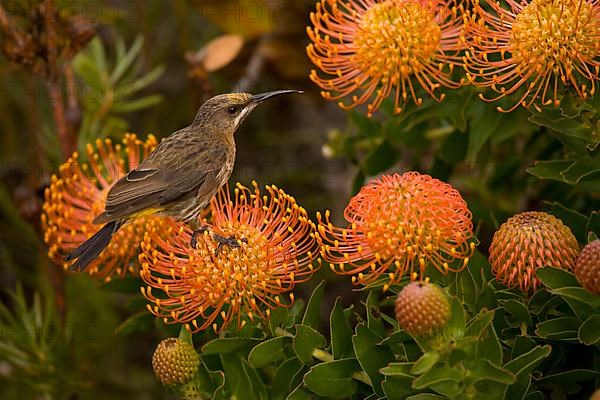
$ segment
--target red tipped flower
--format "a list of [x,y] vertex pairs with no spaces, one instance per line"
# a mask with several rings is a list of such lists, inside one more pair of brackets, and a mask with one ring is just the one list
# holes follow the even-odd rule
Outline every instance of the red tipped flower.
[[489,251],[489,260],[497,280],[501,283],[510,288],[518,286],[523,292],[527,292],[531,289],[535,290],[541,284],[534,272],[539,268],[547,266],[573,270],[579,247],[576,239],[569,228],[562,223],[562,221],[551,215],[543,212],[523,212],[508,219],[494,235]]
[[402,328],[408,333],[414,336],[427,336],[432,334],[444,327],[448,321],[450,316],[450,305],[447,297],[441,288],[427,281],[410,282],[398,295],[395,304],[395,311],[397,320]]
[[474,250],[471,214],[458,191],[448,184],[434,178],[414,172],[408,172],[402,175],[397,174],[384,176],[366,185],[350,201],[343,214],[350,225],[346,228],[335,227],[330,221],[330,212],[326,211],[324,219],[317,213],[323,255],[336,273],[356,275],[352,278],[355,284],[371,284],[384,274],[388,280],[384,290],[391,284],[399,281],[406,272],[418,272],[423,276],[427,266],[431,265],[444,273],[460,270],[466,266]]
[[[59,169],[58,175],[53,175],[50,187],[45,192],[45,202],[43,206],[42,225],[45,232],[44,240],[48,247],[48,257],[68,269],[65,256],[100,229],[101,225],[92,224],[92,220],[103,211],[106,196],[112,184],[132,169],[153,150],[157,143],[156,139],[151,134],[144,143],[133,134],[127,134],[123,140],[123,144],[114,145],[110,139],[96,141],[96,149],[90,143],[86,148],[89,163],[80,162],[78,153],[74,153]],[[96,260],[95,259],[85,271],[98,279],[110,280],[113,276],[122,276],[137,269],[137,262],[136,258],[145,229],[146,218],[139,218],[120,229],[113,237],[112,241]]]
[[455,65],[460,65],[461,58],[457,54],[461,50],[462,18],[458,12],[463,8],[454,0],[438,0],[434,1],[418,0],[346,0],[342,1],[322,0],[316,5],[316,11],[310,15],[313,26],[306,29],[312,42],[307,48],[308,57],[326,77],[320,77],[315,70],[311,71],[310,78],[323,89],[322,96],[327,99],[351,98],[349,102],[339,102],[340,107],[347,109],[366,102],[369,115],[377,109],[385,98],[392,97],[395,105],[394,112],[399,113],[410,98],[419,106],[423,100],[417,90],[421,88],[436,100],[441,101],[445,95],[439,93],[441,87],[458,88],[463,83],[453,80],[452,73]]
[[600,239],[596,239],[585,246],[579,254],[575,268],[575,274],[578,280],[587,291],[600,295]]
[[559,91],[563,88],[572,88],[581,98],[587,98],[595,93],[600,67],[600,0],[530,0],[524,1],[506,0],[508,6],[492,0],[481,6],[478,0],[474,2],[473,12],[466,20],[466,29],[469,40],[469,49],[464,60],[469,80],[476,85],[491,88],[499,94],[492,101],[513,94],[518,95],[518,100],[508,111],[513,110],[520,105],[527,107],[533,105],[538,109],[543,105],[559,106],[561,95]]
[[[192,232],[187,225],[166,218],[150,228],[143,244],[143,252],[140,256],[142,267],[141,276],[148,286],[142,289],[142,293],[153,305],[148,305],[149,310],[167,323],[181,323],[194,332],[211,327],[218,333],[232,321],[236,319],[238,328],[257,317],[263,319],[269,317],[271,309],[292,304],[294,297],[290,292],[296,283],[308,280],[314,272],[313,261],[318,257],[318,247],[314,225],[308,218],[305,210],[297,204],[294,198],[275,186],[266,186],[266,193],[262,194],[254,182],[252,190],[238,184],[232,199],[226,189],[221,190],[211,203],[212,221],[209,228],[199,239],[196,249],[189,248]],[[219,245],[211,234],[237,238],[237,247]],[[289,302],[282,296],[289,292]]]

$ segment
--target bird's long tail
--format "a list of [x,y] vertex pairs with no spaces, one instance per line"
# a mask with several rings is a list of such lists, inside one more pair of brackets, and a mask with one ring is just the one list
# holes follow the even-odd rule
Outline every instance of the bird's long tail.
[[76,260],[71,267],[73,270],[80,271],[84,270],[90,262],[97,258],[102,251],[108,246],[114,233],[121,227],[123,221],[113,221],[106,224],[97,232],[69,254],[66,256],[66,261]]

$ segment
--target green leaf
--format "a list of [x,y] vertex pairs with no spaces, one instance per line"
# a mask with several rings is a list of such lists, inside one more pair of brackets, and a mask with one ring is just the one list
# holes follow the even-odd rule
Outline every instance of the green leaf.
[[159,95],[150,95],[141,98],[114,103],[111,108],[111,111],[117,113],[128,113],[144,109],[160,103],[163,101],[163,96]]
[[565,300],[581,320],[585,320],[592,315],[597,314],[600,309],[600,297],[594,295],[588,292],[584,289],[580,287],[564,287],[562,288],[553,289],[549,292],[560,296]]
[[318,329],[320,317],[321,304],[322,304],[325,288],[325,281],[321,281],[314,289],[307,304],[305,312],[302,320],[302,324],[309,326],[315,329]]
[[380,369],[380,373],[386,376],[397,376],[407,378],[411,380],[414,378],[411,372],[414,363],[398,362],[389,363],[386,367]]
[[591,381],[596,379],[600,377],[600,371],[589,370],[583,369],[575,369],[555,374],[545,376],[537,382],[544,384],[546,383],[554,385],[563,385],[574,384],[582,382]]
[[465,317],[465,311],[462,304],[457,297],[452,299],[451,306],[451,315],[449,320],[447,326],[457,331],[464,332],[466,326]]
[[513,384],[508,386],[505,391],[504,396],[504,400],[520,400],[525,399],[525,397],[528,392],[531,385],[531,377],[529,373],[524,373],[517,376],[517,381]]
[[345,358],[353,356],[352,329],[344,313],[341,302],[341,298],[338,297],[331,312],[330,319],[331,351],[334,358],[337,359]]
[[397,376],[386,376],[385,380],[382,385],[385,395],[388,400],[406,400],[407,396],[415,393],[415,391],[411,386],[413,377],[411,377],[408,379],[403,377]]
[[587,243],[594,241],[600,237],[600,211],[595,211],[591,213],[591,214],[588,220],[588,224],[586,228],[586,231],[588,235],[587,239]]
[[407,397],[406,400],[443,400],[448,398],[446,397],[428,393],[420,393],[422,394],[418,394],[411,396]]
[[359,363],[356,359],[351,358],[349,359],[336,360],[318,364],[312,367],[308,373],[304,377],[304,382],[307,388],[318,395],[328,398],[339,399],[352,396],[356,392],[357,386],[357,382],[352,378],[353,374],[361,370]]
[[411,374],[419,375],[424,373],[431,369],[439,360],[440,358],[439,354],[435,352],[427,352],[416,361],[413,366],[411,370]]
[[477,338],[481,337],[487,328],[489,327],[493,320],[494,316],[494,311],[492,310],[488,311],[484,310],[482,312],[471,320],[466,327],[465,336],[471,336]]
[[481,359],[476,362],[474,367],[470,369],[470,377],[472,377],[474,382],[481,380],[489,380],[504,384],[513,384],[516,380],[516,376],[510,371],[492,363],[488,360]]
[[209,342],[202,346],[201,353],[202,355],[221,354],[233,353],[244,349],[252,347],[261,341],[257,339],[224,338],[219,339],[215,339]]
[[528,374],[542,361],[550,354],[552,347],[548,345],[542,346],[537,346],[528,352],[519,356],[520,357],[515,358],[504,365],[505,366],[502,367],[516,375],[524,373]]
[[275,361],[285,357],[285,347],[291,342],[291,338],[286,336],[281,336],[279,337],[272,338],[258,344],[251,350],[248,356],[248,360],[251,366],[255,368],[261,368]]
[[364,160],[362,168],[366,175],[375,175],[390,168],[397,162],[398,154],[396,150],[389,141],[385,140],[369,153]]
[[476,354],[477,358],[482,359],[488,360],[499,365],[502,361],[502,347],[499,340],[494,327],[492,323],[488,328],[485,334],[476,343]]
[[587,234],[586,230],[588,222],[588,218],[584,215],[576,211],[569,209],[557,202],[544,202],[545,207],[547,208],[549,212],[561,220],[564,224],[570,228],[579,242],[585,242]]
[[583,343],[587,345],[592,345],[597,343],[600,339],[600,315],[596,314],[591,316],[580,325],[578,333],[579,340]]
[[151,314],[146,311],[142,311],[129,317],[115,330],[115,334],[119,336],[125,336],[130,335],[137,332],[148,331],[155,327],[155,317]]
[[455,396],[462,390],[460,387],[460,383],[464,375],[458,370],[448,366],[444,365],[433,368],[414,380],[412,385],[414,389],[422,390],[423,389],[429,388],[443,395],[449,396]]
[[123,75],[136,59],[143,46],[143,35],[138,35],[126,54],[122,59],[117,60],[117,64],[113,72],[110,77],[110,84],[113,86],[120,80]]
[[295,356],[283,362],[277,369],[273,378],[271,386],[271,391],[272,399],[284,399],[293,388],[290,384],[293,384],[293,378],[305,367]]
[[577,339],[577,329],[580,323],[578,319],[573,317],[559,317],[538,323],[536,329],[536,334],[541,337],[549,339],[555,339],[572,340]]
[[[239,398],[247,398],[250,394],[254,393],[252,380],[251,379],[243,365],[243,361],[238,354],[228,352],[230,353],[221,353],[220,356],[221,363],[223,367],[225,375],[225,384],[232,397]],[[252,398],[256,397],[250,396]]]
[[529,325],[533,324],[529,311],[525,305],[513,299],[504,302],[504,308],[506,312],[512,316],[515,321],[525,323]]
[[385,337],[385,330],[379,307],[378,298],[378,291],[372,289],[368,294],[365,307],[367,312],[367,325],[369,329],[370,329],[381,337]]
[[467,116],[470,121],[469,132],[469,140],[467,154],[467,161],[471,162],[475,162],[478,154],[485,143],[491,138],[499,124],[503,115],[491,105],[481,102],[470,102],[470,106],[467,110]]
[[390,362],[394,361],[394,355],[387,346],[378,345],[377,343],[381,341],[381,336],[362,324],[357,326],[356,331],[356,335],[352,336],[352,342],[355,354],[362,368],[371,380],[375,392],[380,396],[384,395],[381,383],[384,378],[380,373],[379,370],[384,367]]
[[290,393],[286,398],[286,400],[311,400],[315,398],[315,397],[309,390],[305,389],[303,384],[299,384],[297,388]]
[[469,135],[456,130],[447,136],[437,154],[442,160],[449,164],[456,164],[464,160],[466,154]]
[[548,161],[535,161],[534,166],[527,169],[528,173],[540,179],[549,179],[556,180],[561,182],[565,182],[563,175],[561,173],[575,162],[571,160],[550,160]]
[[296,326],[296,333],[293,339],[293,347],[294,351],[298,357],[303,363],[308,364],[312,363],[313,359],[313,353],[315,349],[325,347],[327,344],[325,337],[320,333],[311,327],[306,325],[300,324]]
[[545,267],[536,270],[536,275],[540,280],[543,284],[552,289],[560,288],[570,286],[580,286],[575,276],[571,273],[566,270],[558,268],[550,267]]

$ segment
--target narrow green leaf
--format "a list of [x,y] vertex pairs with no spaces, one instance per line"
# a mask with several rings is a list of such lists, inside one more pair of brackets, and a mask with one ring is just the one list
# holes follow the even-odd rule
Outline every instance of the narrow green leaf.
[[600,339],[600,315],[596,314],[591,316],[580,325],[578,333],[579,340],[583,343],[587,345],[592,345],[597,343]]
[[155,317],[151,314],[145,311],[143,311],[133,315],[128,318],[116,329],[115,334],[119,336],[125,336],[130,335],[137,332],[148,331],[155,327]]
[[398,376],[407,378],[411,380],[411,382],[414,377],[411,373],[412,366],[413,368],[414,363],[398,362],[389,363],[386,367],[380,369],[380,373],[386,376]]
[[414,364],[411,370],[411,374],[420,375],[432,368],[438,361],[440,357],[438,353],[434,352],[428,352],[422,355]]
[[331,351],[335,359],[340,359],[350,357],[354,355],[353,350],[352,339],[353,331],[344,313],[340,297],[338,297],[331,312],[330,319]]
[[110,77],[110,82],[112,86],[115,86],[116,84],[121,78],[129,68],[136,59],[139,53],[142,48],[144,40],[142,35],[138,35],[126,54],[122,59],[117,60],[117,64],[115,68]]
[[315,329],[318,329],[320,317],[320,311],[325,289],[325,281],[321,281],[314,289],[307,304],[305,312],[302,320],[302,324],[309,326]]
[[523,373],[529,373],[544,359],[550,354],[552,347],[548,345],[542,346],[537,346],[528,352],[510,361],[502,367],[506,369],[516,375],[519,375]]

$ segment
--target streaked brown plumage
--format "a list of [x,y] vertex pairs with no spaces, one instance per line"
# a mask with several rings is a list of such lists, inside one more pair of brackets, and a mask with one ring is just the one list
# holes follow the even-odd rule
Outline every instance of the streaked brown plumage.
[[234,166],[236,149],[234,138],[234,133],[251,111],[263,101],[278,95],[298,92],[293,90],[281,90],[255,95],[244,93],[237,93],[218,95],[206,101],[200,108],[192,124],[166,137],[157,147],[139,166],[117,181],[110,190],[107,197],[104,212],[95,218],[94,223],[105,224],[98,232],[72,252],[66,259],[77,259],[71,267],[82,271],[107,246],[112,235],[128,220],[141,215],[155,214],[169,216],[195,225],[199,213],[205,208],[216,193],[229,179]]

